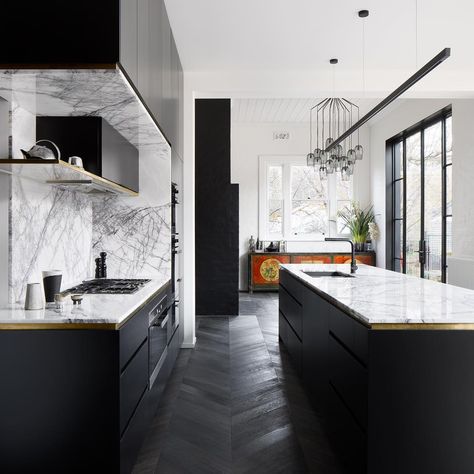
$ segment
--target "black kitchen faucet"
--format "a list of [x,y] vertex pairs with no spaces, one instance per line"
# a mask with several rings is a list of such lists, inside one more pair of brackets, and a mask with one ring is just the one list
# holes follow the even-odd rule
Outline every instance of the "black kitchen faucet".
[[340,241],[349,242],[351,246],[351,273],[355,273],[358,268],[356,263],[355,252],[354,244],[351,239],[343,238],[325,238],[325,241]]

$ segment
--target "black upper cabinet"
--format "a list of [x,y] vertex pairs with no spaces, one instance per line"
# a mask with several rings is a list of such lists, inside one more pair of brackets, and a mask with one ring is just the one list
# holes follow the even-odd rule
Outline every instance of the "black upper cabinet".
[[2,5],[2,20],[0,48],[0,64],[61,64],[76,63],[93,64],[118,62],[120,55],[119,41],[120,35],[120,0],[85,0],[77,1],[51,0],[44,2],[33,0],[9,1]]

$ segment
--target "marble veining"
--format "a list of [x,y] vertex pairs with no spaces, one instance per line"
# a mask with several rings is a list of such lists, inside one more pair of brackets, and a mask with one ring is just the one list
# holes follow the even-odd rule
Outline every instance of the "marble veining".
[[60,269],[63,273],[63,286],[87,278],[90,274],[92,227],[92,206],[86,196],[55,187],[47,186],[13,177],[11,181],[10,224],[10,300],[14,302],[23,301],[27,282],[41,282],[41,270]]
[[93,209],[93,237],[92,247],[94,256],[98,256],[102,250],[107,251],[108,276],[116,278],[152,277],[160,277],[165,281],[171,277],[171,265],[170,254],[171,250],[170,215],[170,204],[165,204],[161,206],[137,206],[125,205],[122,200],[112,197],[94,202]]
[[90,115],[102,117],[127,139],[140,149],[150,149],[157,150],[170,146],[138,98],[123,74],[119,69],[57,70],[45,69],[41,70],[0,70],[0,95],[10,102],[28,111],[33,115],[84,116]]
[[446,284],[431,281],[361,264],[354,278],[312,277],[303,272],[308,271],[339,271],[350,273],[350,265],[285,264],[281,266],[316,291],[323,294],[336,305],[365,324],[409,324],[413,323],[442,324],[465,324],[474,323],[474,291]]
[[126,295],[121,294],[107,295],[84,295],[82,305],[73,305],[69,298],[64,309],[25,310],[22,306],[16,305],[6,308],[0,308],[0,324],[14,325],[29,324],[108,324],[120,325],[133,313],[139,308],[162,287],[164,283],[160,278],[146,284],[142,289],[135,293]]

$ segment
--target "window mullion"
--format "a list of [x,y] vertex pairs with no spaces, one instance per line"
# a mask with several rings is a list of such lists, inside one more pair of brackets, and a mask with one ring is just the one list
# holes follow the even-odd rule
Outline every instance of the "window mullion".
[[291,163],[284,163],[283,166],[283,229],[282,227],[283,236],[282,234],[284,240],[290,240],[292,236],[291,235],[291,195]]

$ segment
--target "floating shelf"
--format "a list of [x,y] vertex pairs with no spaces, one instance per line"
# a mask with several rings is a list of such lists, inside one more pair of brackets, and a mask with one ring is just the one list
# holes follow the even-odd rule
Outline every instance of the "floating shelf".
[[9,174],[20,178],[32,180],[41,183],[89,194],[94,193],[104,193],[131,196],[138,196],[138,193],[126,187],[98,176],[87,171],[60,160],[31,160],[9,159],[0,159],[0,172]]

